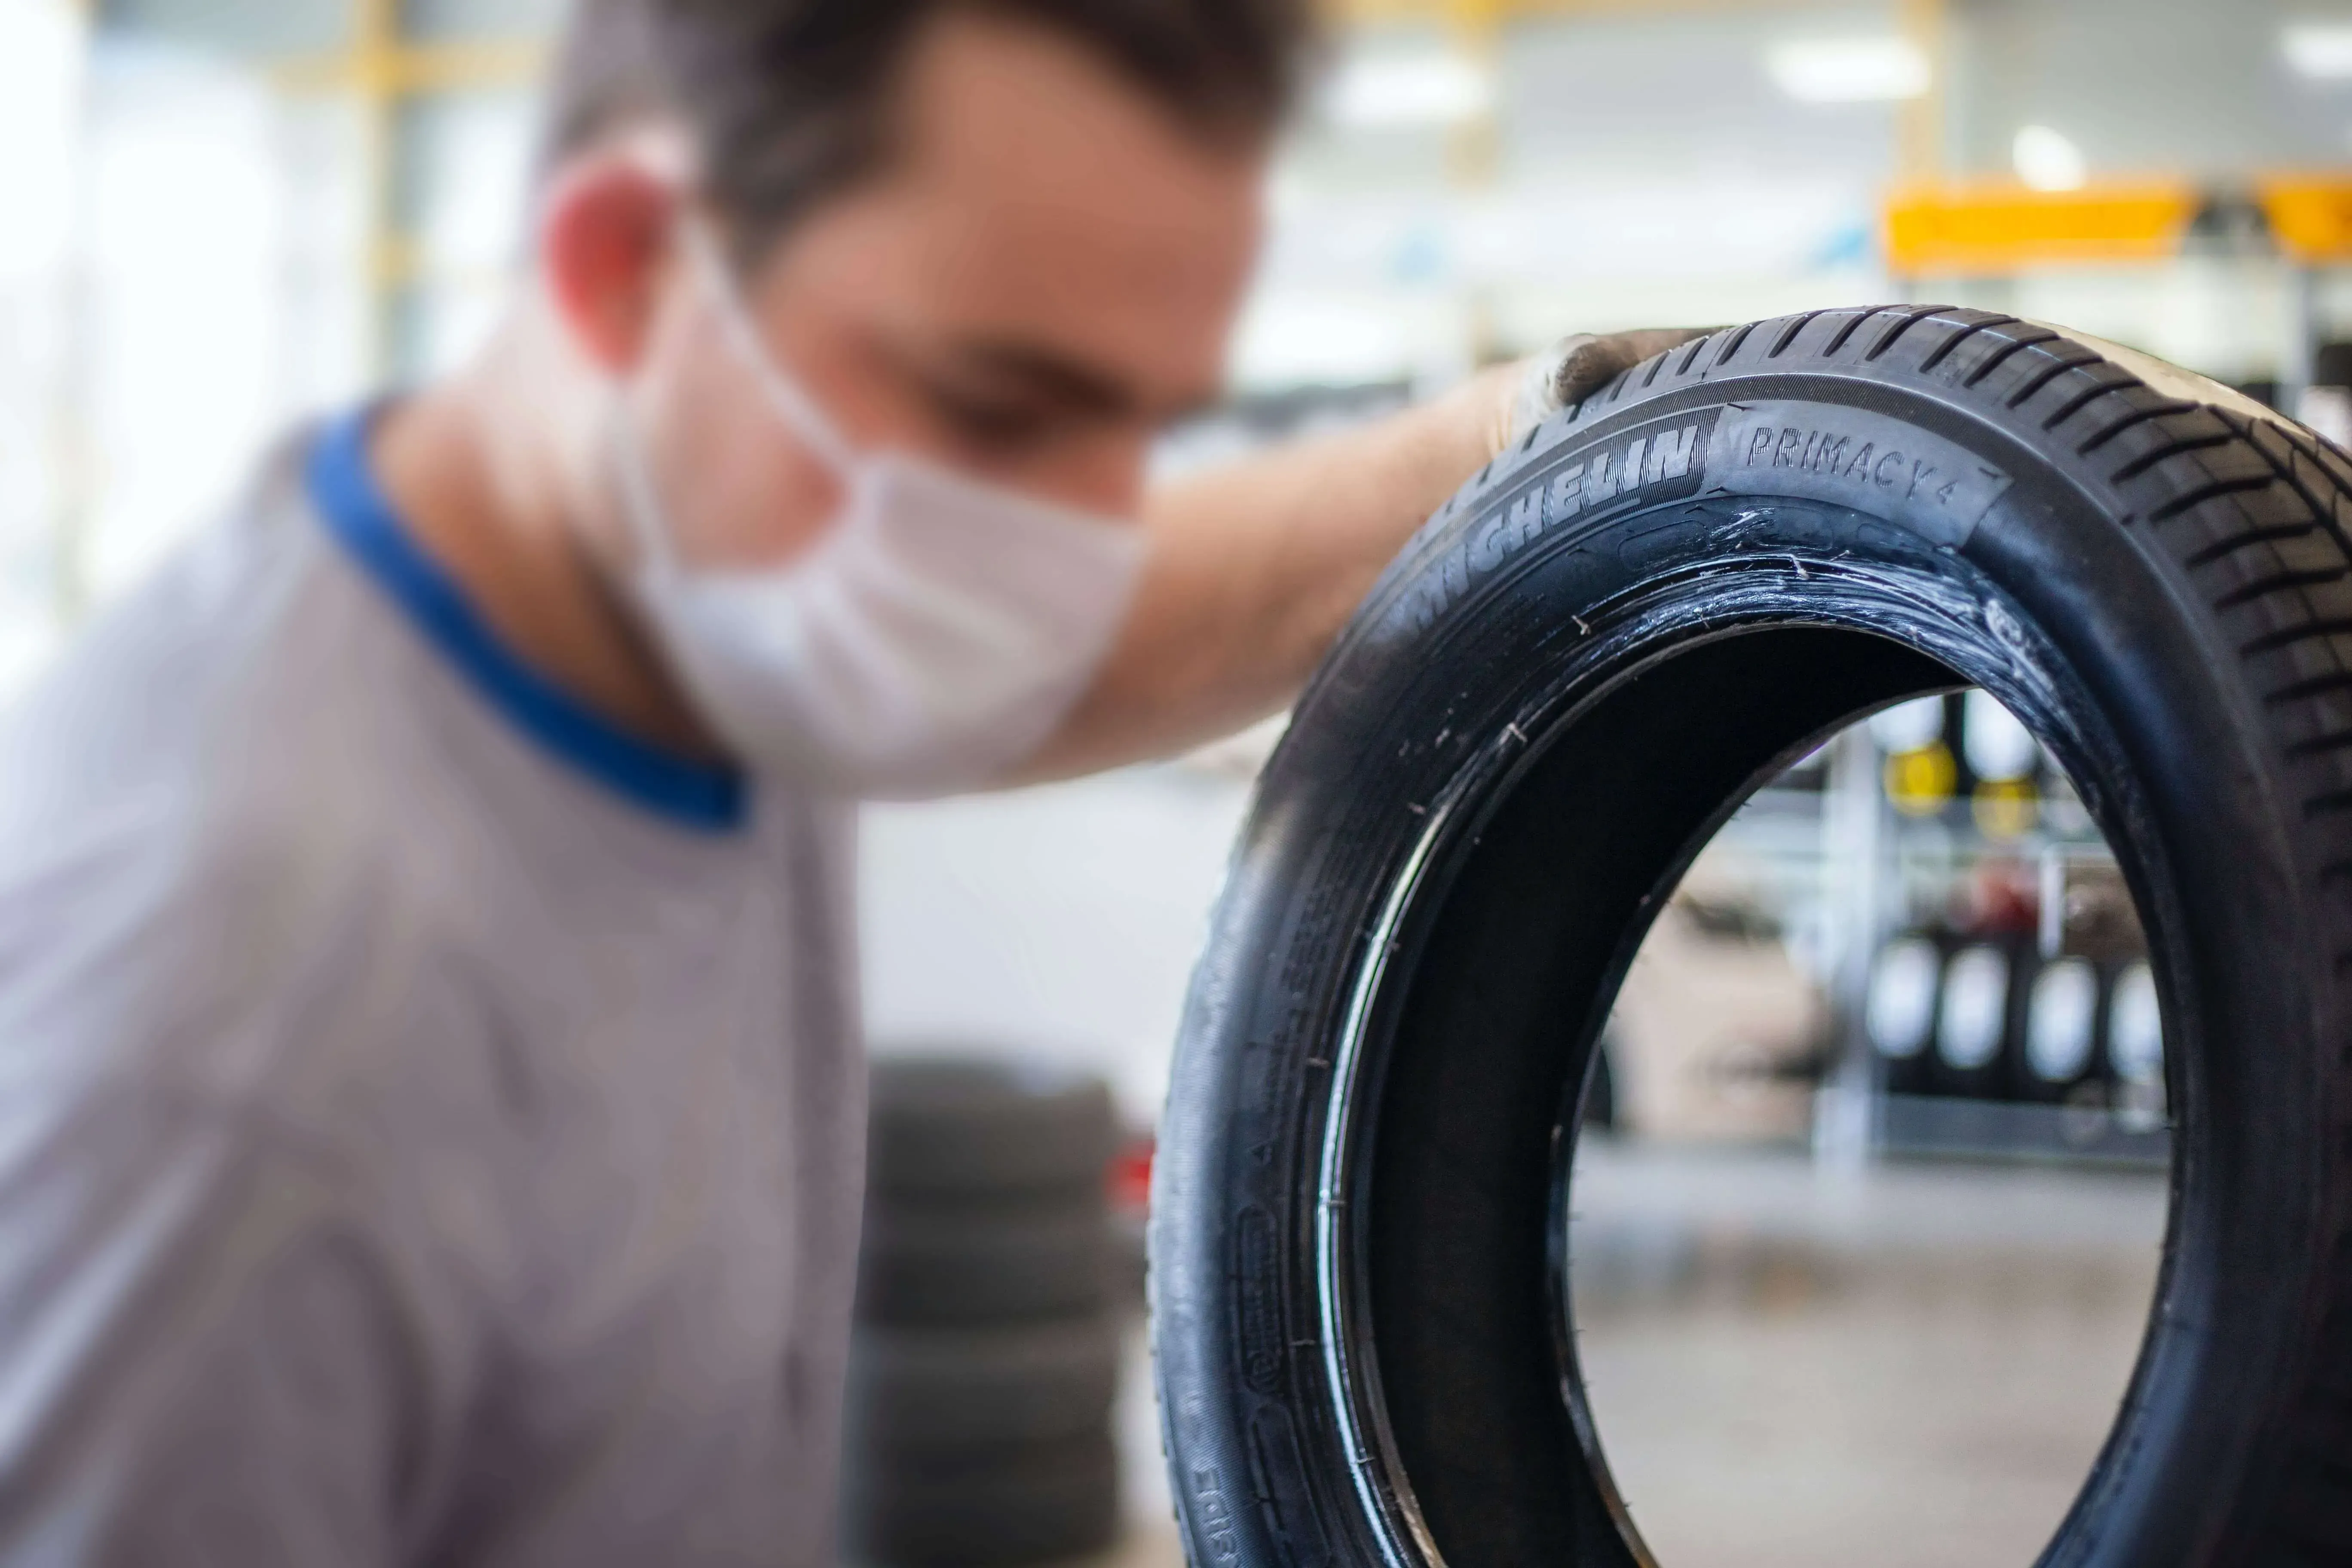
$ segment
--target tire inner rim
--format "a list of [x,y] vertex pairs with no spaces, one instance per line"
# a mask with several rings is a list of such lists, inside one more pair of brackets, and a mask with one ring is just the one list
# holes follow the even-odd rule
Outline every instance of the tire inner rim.
[[[2195,1014],[2174,993],[2181,964],[2167,962],[2183,925],[2154,836],[2135,832],[2140,791],[2098,713],[2056,655],[1988,584],[1964,595],[1949,581],[1885,564],[1780,560],[1664,588],[1603,608],[1574,667],[1455,773],[1390,885],[1378,919],[1362,942],[1333,1059],[1314,1189],[1314,1285],[1325,1385],[1363,1515],[1393,1568],[1433,1568],[1448,1560],[1411,1483],[1412,1463],[1392,1422],[1377,1318],[1374,1240],[1384,1087],[1403,1018],[1450,899],[1478,854],[1509,855],[1512,805],[1537,791],[1561,813],[1591,808],[1615,780],[1565,776],[1603,762],[1594,748],[1634,739],[1645,785],[1690,765],[1715,778],[1662,834],[1617,946],[1561,1028],[1575,1035],[1554,1128],[1548,1237],[1543,1245],[1558,1392],[1626,1563],[1654,1564],[1611,1478],[1576,1356],[1568,1289],[1564,1201],[1582,1093],[1599,1032],[1648,924],[1700,850],[1755,789],[1852,722],[1909,698],[1981,686],[2024,722],[2068,775],[2114,852],[2147,931],[2168,1030]],[[2169,1092],[2175,1142],[2168,1233],[2181,1229],[2183,1177],[2199,1114],[2194,1081],[2174,1068]],[[2122,1441],[2149,1366],[2147,1334],[2108,1448]],[[1733,711],[1759,688],[1806,694],[1765,715]],[[2175,1282],[2170,1242],[2149,1315],[2157,1321]],[[1562,897],[1609,899],[1582,888]]]

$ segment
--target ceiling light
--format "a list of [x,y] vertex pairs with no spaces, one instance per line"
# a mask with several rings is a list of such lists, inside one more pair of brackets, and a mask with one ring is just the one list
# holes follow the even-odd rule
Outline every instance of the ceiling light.
[[2051,127],[2032,124],[2017,132],[2012,151],[2014,168],[2021,181],[2034,190],[2055,192],[2077,190],[2086,185],[2088,175],[2087,161],[2080,148],[2070,139]]
[[1491,110],[1495,98],[1492,74],[1473,61],[1449,51],[1420,54],[1359,57],[1341,66],[1326,89],[1324,108],[1335,123],[1356,128],[1386,128],[1453,124],[1475,118]]
[[1811,103],[1876,102],[1915,99],[1927,92],[1933,79],[1928,58],[1916,44],[1902,37],[1888,36],[1797,40],[1769,48],[1765,66],[1774,83],[1793,99]]
[[2313,79],[2336,79],[2352,78],[2352,23],[2305,23],[2287,26],[2282,33],[2283,53],[2291,68],[2301,75]]

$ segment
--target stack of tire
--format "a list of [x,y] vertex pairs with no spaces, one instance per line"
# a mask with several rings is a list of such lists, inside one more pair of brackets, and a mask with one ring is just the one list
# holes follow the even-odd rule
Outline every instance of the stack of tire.
[[2159,1125],[2164,1118],[2164,1068],[2161,1023],[2152,970],[2144,952],[2069,952],[2044,962],[2030,938],[2015,934],[1967,935],[1927,929],[1899,937],[1880,951],[1874,963],[1864,1027],[1880,1058],[1888,1092],[1924,1096],[2111,1108],[2134,1131]]
[[1117,1535],[1119,1479],[1112,1422],[1120,1352],[1107,1172],[1117,1143],[1117,1121],[1108,1088],[1097,1079],[1034,1068],[931,1056],[878,1060],[874,1069],[865,1240],[849,1376],[843,1524],[849,1560],[874,1568],[1011,1568],[1099,1551]]

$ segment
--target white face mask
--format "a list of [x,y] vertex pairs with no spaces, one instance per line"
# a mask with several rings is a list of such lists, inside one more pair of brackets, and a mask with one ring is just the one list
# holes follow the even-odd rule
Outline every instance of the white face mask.
[[698,226],[688,228],[688,247],[730,338],[782,419],[844,485],[844,508],[808,552],[778,568],[694,568],[679,561],[638,434],[625,416],[616,425],[623,500],[640,554],[632,587],[652,630],[704,721],[754,770],[828,793],[888,798],[932,796],[992,784],[1036,752],[1067,716],[1100,667],[1130,603],[1148,550],[1140,526],[1067,510],[908,455],[859,450],[764,348],[714,242]]

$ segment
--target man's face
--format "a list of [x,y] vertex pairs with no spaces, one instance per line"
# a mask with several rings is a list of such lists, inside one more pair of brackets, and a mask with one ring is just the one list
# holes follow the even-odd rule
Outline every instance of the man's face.
[[[909,450],[1075,508],[1124,517],[1135,512],[1151,439],[1168,422],[1217,393],[1227,336],[1258,247],[1261,153],[1208,146],[1079,47],[1033,28],[951,14],[922,39],[904,78],[894,153],[876,177],[811,211],[742,288],[765,347],[816,398],[857,447]],[[721,331],[709,289],[689,266],[672,267],[632,393],[680,552],[698,563],[754,564],[788,560],[819,537],[840,503],[840,487],[774,412]]]

